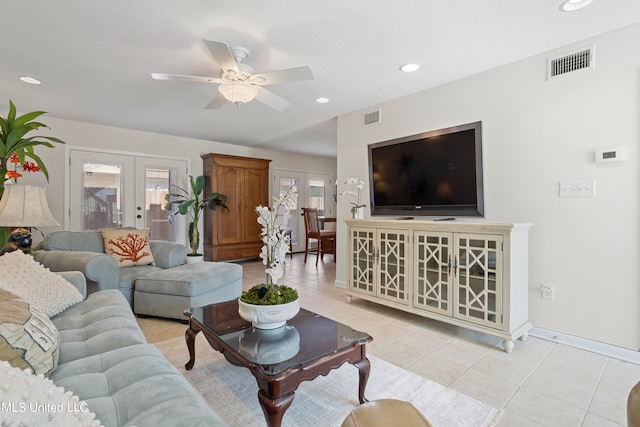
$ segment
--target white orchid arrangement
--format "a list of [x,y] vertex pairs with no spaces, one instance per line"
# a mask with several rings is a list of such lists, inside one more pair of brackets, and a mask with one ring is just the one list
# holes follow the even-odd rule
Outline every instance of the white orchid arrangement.
[[262,227],[260,238],[264,244],[259,255],[263,262],[268,267],[265,271],[267,274],[267,285],[277,284],[278,280],[283,277],[283,262],[290,249],[289,241],[290,237],[286,230],[290,217],[290,211],[294,206],[297,200],[297,187],[291,186],[285,193],[281,193],[279,197],[275,198],[274,205],[271,209],[267,206],[258,206],[254,209],[258,215],[257,221]]
[[352,206],[350,210],[351,212],[352,218],[355,218],[358,209],[367,205],[361,204],[360,197],[360,192],[364,187],[364,181],[354,177],[349,177],[345,182],[346,185],[354,186],[356,189],[349,189],[344,191],[339,195],[352,197],[355,201],[350,202]]

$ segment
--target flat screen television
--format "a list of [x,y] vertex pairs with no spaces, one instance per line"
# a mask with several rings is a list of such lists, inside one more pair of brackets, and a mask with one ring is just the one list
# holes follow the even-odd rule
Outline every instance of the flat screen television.
[[482,143],[482,132],[481,121],[467,124],[423,133],[368,145],[369,170],[370,206],[372,215],[404,216],[465,217],[484,217]]

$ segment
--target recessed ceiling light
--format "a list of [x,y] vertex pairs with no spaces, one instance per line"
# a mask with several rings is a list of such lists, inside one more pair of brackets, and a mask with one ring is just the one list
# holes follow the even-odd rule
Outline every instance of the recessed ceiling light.
[[322,104],[330,102],[329,101],[329,99],[325,97],[319,97],[318,99],[317,97],[315,101]]
[[37,85],[41,84],[41,81],[32,77],[26,76],[22,76],[18,78],[20,79],[20,80],[26,83]]
[[417,64],[410,63],[408,64],[402,65],[400,68],[401,71],[406,72],[413,72],[419,69],[419,65]]
[[566,0],[560,5],[560,10],[563,11],[567,12],[574,11],[581,9],[587,6],[593,2],[593,0]]

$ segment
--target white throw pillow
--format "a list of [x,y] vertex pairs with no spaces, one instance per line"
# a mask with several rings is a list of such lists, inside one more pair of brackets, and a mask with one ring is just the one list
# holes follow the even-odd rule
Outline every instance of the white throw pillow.
[[41,375],[35,376],[28,369],[24,370],[14,367],[5,361],[0,361],[0,402],[2,402],[2,412],[0,416],[3,426],[58,426],[62,427],[81,426],[95,427],[102,424],[95,418],[95,414],[90,411],[86,402],[82,401],[70,391],[65,392],[62,387],[58,387],[50,380]]
[[62,277],[52,272],[37,262],[30,256],[19,250],[0,255],[0,287],[14,293],[24,300],[37,308],[47,316],[51,317],[63,311],[67,308],[83,300],[82,295],[74,286]]

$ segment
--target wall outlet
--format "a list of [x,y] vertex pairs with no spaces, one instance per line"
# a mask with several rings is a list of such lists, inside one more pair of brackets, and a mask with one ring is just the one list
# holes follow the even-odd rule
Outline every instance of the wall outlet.
[[546,284],[542,284],[540,289],[541,291],[541,298],[543,299],[550,300],[554,300],[554,286],[552,285]]

